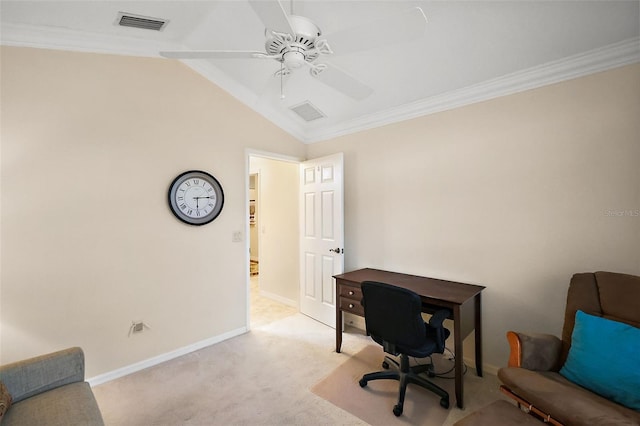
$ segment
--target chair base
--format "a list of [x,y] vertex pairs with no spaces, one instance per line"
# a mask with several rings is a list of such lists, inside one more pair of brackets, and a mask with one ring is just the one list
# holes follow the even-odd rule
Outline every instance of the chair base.
[[[409,367],[409,359],[407,355],[401,354],[400,361],[399,370],[395,371],[385,370],[366,374],[360,379],[359,384],[361,387],[365,387],[369,381],[384,379],[399,380],[399,390],[398,403],[394,406],[393,412],[396,417],[402,414],[407,385],[411,383],[418,385],[433,392],[441,397],[440,404],[445,409],[449,409],[449,395],[446,391],[435,384],[419,376],[418,374],[429,371],[431,365],[421,365],[413,367]],[[390,361],[397,366],[397,363],[386,356],[383,364],[383,368]]]

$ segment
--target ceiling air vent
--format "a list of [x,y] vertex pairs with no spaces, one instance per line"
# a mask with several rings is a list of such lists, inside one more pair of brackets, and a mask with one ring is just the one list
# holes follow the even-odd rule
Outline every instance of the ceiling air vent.
[[303,103],[290,107],[291,110],[297,114],[303,119],[308,122],[316,120],[327,116],[323,113],[312,104],[308,101],[303,102]]
[[150,30],[161,31],[168,22],[167,20],[131,14],[129,13],[119,12],[116,23],[121,26],[137,28]]

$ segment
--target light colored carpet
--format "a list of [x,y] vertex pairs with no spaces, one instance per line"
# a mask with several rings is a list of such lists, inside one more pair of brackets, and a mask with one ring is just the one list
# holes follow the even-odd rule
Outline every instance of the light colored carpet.
[[[365,421],[311,392],[313,386],[373,341],[360,332],[352,331],[343,334],[343,353],[335,353],[335,330],[300,314],[289,315],[289,310],[283,309],[281,319],[269,318],[267,322],[256,319],[259,324],[250,332],[159,365],[95,387],[94,392],[107,425],[136,425],[367,425]],[[465,411],[455,408],[453,401],[443,426],[452,425],[458,419],[500,397],[496,376],[480,378],[469,372],[465,377]]]

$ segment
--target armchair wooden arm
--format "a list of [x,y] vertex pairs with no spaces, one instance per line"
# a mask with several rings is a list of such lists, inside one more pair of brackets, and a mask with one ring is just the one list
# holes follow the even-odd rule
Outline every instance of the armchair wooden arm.
[[558,371],[560,367],[561,340],[557,337],[549,334],[529,333],[507,331],[507,338],[510,348],[510,354],[508,362],[508,367],[519,367],[537,371]]
[[[508,362],[508,367],[514,367],[540,371],[556,371],[559,369],[562,341],[555,336],[548,334],[526,333],[520,332],[508,331],[506,335],[510,348],[510,354]],[[536,407],[513,391],[507,386],[503,384],[499,388],[504,394],[516,401],[517,405],[541,420],[545,423],[557,426],[564,426],[561,422],[551,416],[552,415]]]

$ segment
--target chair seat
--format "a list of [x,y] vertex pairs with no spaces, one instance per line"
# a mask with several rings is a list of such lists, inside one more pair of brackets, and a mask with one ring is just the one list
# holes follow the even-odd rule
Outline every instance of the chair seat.
[[408,384],[416,384],[433,392],[441,397],[440,405],[445,408],[449,408],[449,395],[445,390],[419,375],[428,369],[425,365],[412,368],[409,365],[409,357],[424,358],[444,351],[446,338],[451,334],[442,326],[443,320],[449,316],[449,311],[442,310],[435,313],[427,324],[422,317],[421,297],[407,289],[383,283],[364,281],[362,285],[364,310],[367,333],[372,339],[383,347],[384,352],[400,356],[399,370],[386,370],[365,374],[359,381],[360,386],[364,388],[370,380],[390,379],[399,381],[398,403],[393,407],[393,413],[397,416],[401,416]]
[[[436,347],[436,343],[433,341],[426,341],[422,346],[415,348],[406,347],[401,345],[396,345],[396,353],[391,355],[395,355],[398,353],[404,353],[412,357],[420,358],[424,358],[432,355],[435,351]],[[376,336],[371,336],[374,341],[384,347],[384,340]]]

